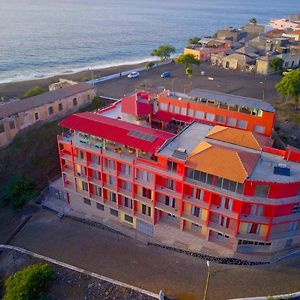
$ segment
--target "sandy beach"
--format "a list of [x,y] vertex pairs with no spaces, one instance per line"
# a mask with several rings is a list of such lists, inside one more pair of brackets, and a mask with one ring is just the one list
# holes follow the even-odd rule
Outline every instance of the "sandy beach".
[[76,81],[84,81],[117,73],[133,69],[144,66],[146,62],[142,62],[144,63],[116,66],[112,67],[93,70],[87,70],[74,73],[70,74],[63,74],[54,76],[31,80],[22,81],[5,83],[0,84],[0,97],[16,97],[23,98],[26,91],[35,86],[39,86],[45,88],[43,89],[48,90],[48,85],[54,82],[57,82],[59,78],[65,78]]

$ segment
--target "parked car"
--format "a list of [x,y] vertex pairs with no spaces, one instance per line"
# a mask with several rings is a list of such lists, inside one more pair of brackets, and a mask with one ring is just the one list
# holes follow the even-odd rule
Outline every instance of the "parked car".
[[161,78],[167,78],[171,76],[171,73],[168,71],[166,71],[161,74]]
[[130,73],[130,75],[129,73],[127,77],[130,78],[135,78],[139,77],[140,73],[136,71],[133,72]]

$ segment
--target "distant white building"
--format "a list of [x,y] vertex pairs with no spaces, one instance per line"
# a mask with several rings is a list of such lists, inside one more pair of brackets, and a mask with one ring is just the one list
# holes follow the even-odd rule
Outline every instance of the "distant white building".
[[284,18],[280,18],[282,19],[272,19],[269,23],[269,24],[272,28],[288,30],[287,29],[295,30],[299,28],[300,28],[300,22],[298,21],[290,21]]

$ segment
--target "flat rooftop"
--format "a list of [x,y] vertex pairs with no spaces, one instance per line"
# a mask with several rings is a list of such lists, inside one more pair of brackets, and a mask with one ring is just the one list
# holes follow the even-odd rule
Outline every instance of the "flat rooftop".
[[[283,183],[295,182],[300,180],[300,163],[293,162],[285,160],[280,156],[245,147],[244,146],[232,144],[227,142],[221,141],[206,137],[213,127],[208,125],[195,122],[193,122],[182,130],[182,131],[166,143],[158,150],[158,154],[167,157],[171,157],[185,161],[187,160],[187,156],[202,142],[218,147],[223,148],[230,149],[238,153],[241,152],[245,155],[253,156],[255,154],[260,156],[252,171],[249,175],[248,179],[255,181],[261,181]],[[278,175],[274,174],[274,167],[280,164],[285,165],[290,168],[291,176]],[[177,149],[185,150],[187,155],[180,158],[176,157],[176,151]],[[222,157],[215,157],[215,160],[222,160]]]
[[258,99],[244,97],[235,95],[222,93],[208,90],[200,89],[196,89],[191,91],[191,92],[187,95],[193,98],[203,98],[215,100],[224,103],[242,106],[245,106],[256,109],[260,109],[264,111],[275,112],[275,110],[272,106],[272,105],[268,103]]

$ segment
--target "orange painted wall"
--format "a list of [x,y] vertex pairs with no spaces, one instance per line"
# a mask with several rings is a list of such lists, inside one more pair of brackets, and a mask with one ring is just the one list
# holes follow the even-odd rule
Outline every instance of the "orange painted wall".
[[[189,108],[206,113],[211,113],[222,116],[227,117],[235,118],[239,120],[243,120],[248,122],[246,130],[254,131],[255,125],[264,126],[265,130],[264,136],[271,136],[274,123],[275,119],[275,114],[271,112],[263,112],[263,116],[261,117],[246,114],[238,112],[206,105],[175,99],[174,99],[160,95],[158,96],[159,103],[164,103],[168,105],[172,104],[188,110]],[[211,122],[204,120],[205,123],[217,124],[221,124],[223,123]],[[200,121],[203,119],[197,119]]]

